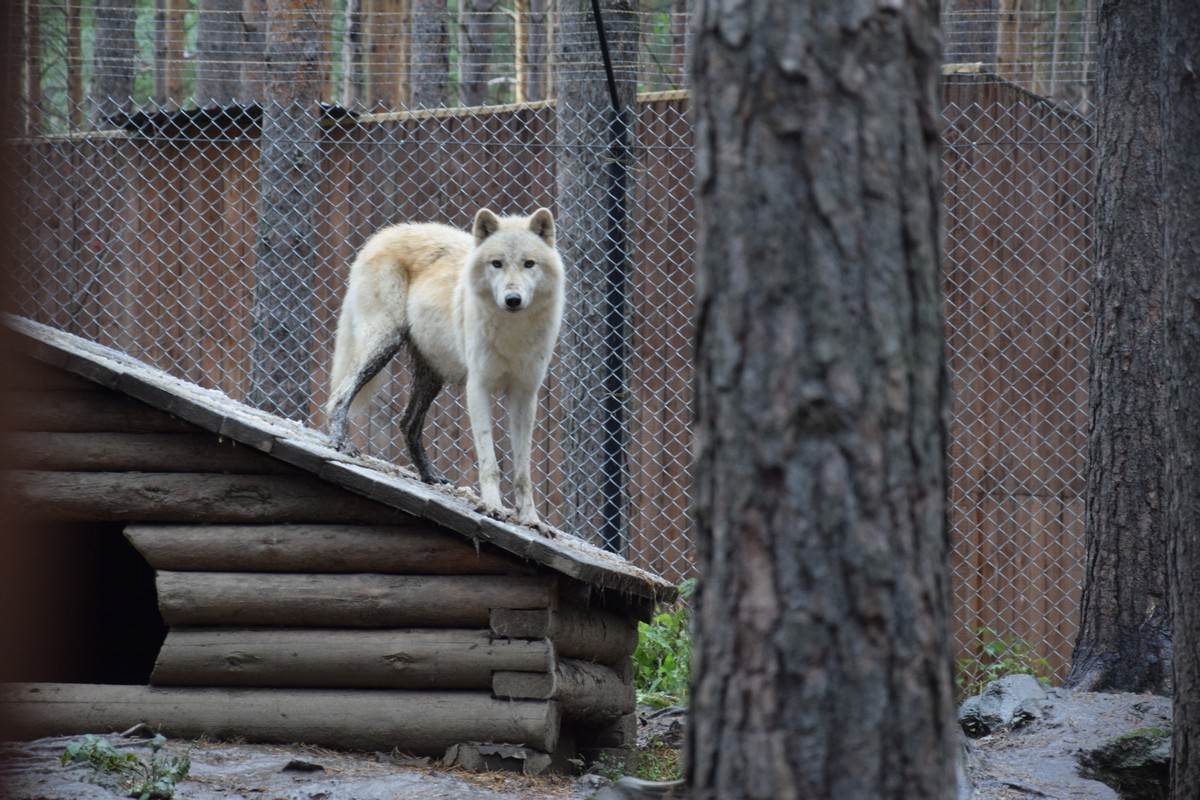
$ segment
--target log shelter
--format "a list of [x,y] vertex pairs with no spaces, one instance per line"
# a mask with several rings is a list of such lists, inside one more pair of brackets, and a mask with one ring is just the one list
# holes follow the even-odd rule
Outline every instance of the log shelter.
[[170,375],[114,350],[25,319],[7,316],[3,333],[11,382],[3,395],[9,460],[3,489],[6,508],[19,510],[6,535],[9,547],[34,546],[53,565],[63,637],[45,637],[43,654],[0,676],[0,712],[10,738],[118,731],[143,723],[170,736],[232,738],[439,756],[464,765],[491,765],[486,754],[504,752],[532,772],[579,757],[629,759],[636,734],[631,656],[637,644],[637,624],[677,595],[671,584],[563,531],[554,537],[477,513],[469,492],[424,485],[405,469],[370,457],[349,457],[330,448],[323,434]]

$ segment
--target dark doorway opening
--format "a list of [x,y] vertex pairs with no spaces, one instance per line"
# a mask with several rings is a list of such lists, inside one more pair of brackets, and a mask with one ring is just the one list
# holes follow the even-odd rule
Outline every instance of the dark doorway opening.
[[22,573],[6,589],[5,642],[21,647],[21,658],[4,659],[0,671],[0,681],[133,684],[146,685],[167,631],[158,610],[153,570],[124,537],[121,523],[44,523],[7,531],[8,547],[21,552]]

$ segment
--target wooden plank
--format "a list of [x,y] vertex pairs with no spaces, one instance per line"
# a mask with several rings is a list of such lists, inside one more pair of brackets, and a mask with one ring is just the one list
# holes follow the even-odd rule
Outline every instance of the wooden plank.
[[559,740],[560,714],[555,702],[495,699],[488,692],[454,691],[202,688],[171,688],[85,684],[10,684],[0,687],[0,716],[8,722],[9,735],[22,740],[55,735],[68,735],[123,730],[142,722],[168,736],[189,739],[205,736],[221,739],[241,738],[253,742],[286,743],[300,741],[316,745],[368,751],[399,751],[419,755],[442,755],[451,744],[470,741],[521,743],[551,753]]
[[292,524],[288,525],[130,525],[124,533],[151,565],[159,570],[334,573],[368,572],[410,574],[531,574],[531,570],[508,557],[480,549],[454,535],[417,526],[312,525]]
[[564,719],[591,725],[609,724],[634,711],[637,703],[633,685],[622,680],[618,673],[607,667],[587,661],[565,658],[560,660],[557,671],[550,673],[500,671],[496,673],[491,684],[494,696],[506,698],[553,700],[558,702]]
[[368,630],[322,629],[264,629],[240,630],[179,628],[171,630],[160,652],[150,681],[153,685],[431,689],[490,689],[494,670],[516,675],[553,672],[556,662],[553,646],[548,641],[495,639],[485,630],[446,629]]
[[12,501],[25,503],[30,512],[47,519],[108,521],[240,523],[267,522],[318,522],[407,523],[413,518],[391,508],[365,500],[309,476],[123,472],[66,472],[15,470],[8,473],[7,495]]
[[345,627],[356,628],[387,627],[487,627],[491,609],[504,608],[530,609],[550,606],[553,593],[553,580],[545,577],[475,575],[471,576],[395,576],[371,574],[331,575],[239,573],[196,573],[159,571],[157,581],[160,612],[168,625]]
[[20,469],[71,471],[228,472],[247,474],[298,474],[298,469],[228,439],[221,439],[212,433],[134,433],[31,431],[13,433],[7,439],[11,466]]
[[197,426],[174,418],[144,403],[113,392],[6,390],[0,397],[0,408],[9,429],[20,431],[107,431],[130,432],[198,432]]

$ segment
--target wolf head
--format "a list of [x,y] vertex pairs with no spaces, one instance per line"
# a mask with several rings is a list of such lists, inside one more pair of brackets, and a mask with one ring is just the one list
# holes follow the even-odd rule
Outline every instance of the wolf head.
[[555,228],[551,212],[543,207],[528,217],[499,217],[485,208],[476,213],[473,228],[475,247],[468,265],[471,287],[480,300],[493,303],[497,308],[513,313],[550,303],[561,302],[562,262],[555,248]]

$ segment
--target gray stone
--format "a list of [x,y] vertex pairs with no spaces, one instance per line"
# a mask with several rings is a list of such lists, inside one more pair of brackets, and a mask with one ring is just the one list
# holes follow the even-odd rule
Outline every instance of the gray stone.
[[1168,795],[1172,749],[1171,730],[1166,728],[1144,728],[1110,739],[1098,748],[1079,751],[1080,773],[1085,777],[1100,781],[1113,788],[1123,800],[1158,800]]
[[965,701],[959,711],[958,719],[964,733],[971,737],[977,738],[996,732],[1013,728],[1042,716],[1047,696],[1047,689],[1036,677],[1029,675],[1010,675],[989,683],[980,694]]

